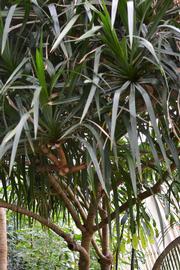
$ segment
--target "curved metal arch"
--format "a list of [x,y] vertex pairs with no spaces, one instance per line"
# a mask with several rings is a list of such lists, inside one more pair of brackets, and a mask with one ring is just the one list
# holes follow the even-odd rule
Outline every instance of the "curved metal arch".
[[180,236],[179,236],[168,245],[157,259],[154,265],[152,270],[180,270]]

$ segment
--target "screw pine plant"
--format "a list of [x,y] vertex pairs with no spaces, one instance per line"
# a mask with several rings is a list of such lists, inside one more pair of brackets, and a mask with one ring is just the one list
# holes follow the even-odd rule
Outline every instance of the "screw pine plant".
[[[159,194],[163,202],[167,202],[173,211],[168,211],[171,222],[177,220],[178,209],[172,198],[178,198],[179,166],[179,57],[178,41],[180,33],[178,24],[179,10],[170,0],[150,1],[89,1],[37,1],[0,1],[0,80],[1,118],[0,135],[1,139],[0,152],[1,163],[0,172],[3,190],[0,206],[30,217],[49,228],[66,241],[69,249],[79,253],[79,270],[89,270],[91,264],[90,251],[94,248],[101,270],[117,269],[122,262],[120,258],[123,243],[127,243],[130,257],[127,262],[133,270],[137,265],[138,243],[145,247],[145,238],[153,238],[153,219],[149,214],[144,202],[147,197]],[[62,217],[66,221],[72,219],[76,227],[81,233],[81,241],[75,239],[59,226],[59,221]]]

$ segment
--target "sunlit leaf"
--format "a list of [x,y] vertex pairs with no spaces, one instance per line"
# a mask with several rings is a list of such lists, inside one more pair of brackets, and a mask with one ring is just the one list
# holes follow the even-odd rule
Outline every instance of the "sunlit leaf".
[[153,107],[149,96],[143,87],[142,87],[138,84],[137,83],[136,87],[141,94],[145,102],[149,116],[151,120],[153,128],[156,134],[158,143],[160,147],[162,153],[168,169],[171,175],[171,173],[170,164],[166,154],[166,152],[162,141],[160,132],[157,124],[155,115]]
[[16,126],[15,131],[15,135],[14,139],[13,144],[11,155],[10,162],[9,171],[9,175],[11,174],[12,168],[13,167],[16,154],[20,138],[22,131],[26,122],[29,117],[29,113],[27,113],[22,116],[20,121],[18,125]]
[[130,42],[130,46],[132,49],[133,40],[133,36],[134,20],[134,1],[127,1],[127,5],[128,17],[128,24],[129,34]]
[[85,105],[81,119],[81,121],[83,120],[86,115],[91,104],[95,94],[97,88],[96,84],[97,85],[100,79],[97,75],[98,75],[99,64],[101,53],[101,47],[97,48],[97,49],[95,53],[94,68],[93,72],[94,70],[92,85],[92,87],[91,87],[89,95]]
[[113,28],[114,24],[116,17],[118,6],[119,0],[112,0],[111,16],[111,22]]
[[88,38],[92,36],[94,36],[95,33],[103,27],[101,26],[94,26],[84,34],[77,39],[76,40],[76,41],[80,41]]
[[79,137],[78,138],[81,142],[87,149],[93,163],[95,168],[100,182],[104,190],[105,192],[106,190],[106,189],[104,181],[100,167],[95,153],[92,147],[88,142],[83,139]]
[[116,124],[117,115],[119,103],[120,97],[123,91],[127,89],[128,89],[128,88],[130,84],[130,82],[128,81],[124,83],[120,89],[116,90],[114,95],[113,102],[112,114],[111,127],[111,143],[113,144],[114,137]]
[[138,248],[138,246],[139,240],[137,234],[133,234],[132,239],[132,245],[135,250],[139,249]]
[[2,41],[1,54],[3,54],[6,44],[8,37],[8,35],[10,31],[10,25],[17,5],[14,5],[10,7],[8,14],[6,18],[4,29],[3,34]]
[[33,107],[34,119],[34,129],[35,139],[37,136],[38,125],[39,115],[39,96],[40,98],[41,87],[39,87],[35,90],[33,98],[31,105],[32,109]]
[[[54,24],[54,30],[56,38],[60,35],[61,30],[60,26],[57,12],[55,4],[52,3],[48,5],[49,10]],[[68,58],[68,52],[66,47],[63,41],[61,41],[60,45],[66,57]]]
[[64,28],[58,37],[53,46],[54,47],[52,47],[50,52],[53,52],[59,45],[68,32],[70,31],[73,25],[74,25],[77,20],[79,16],[80,15],[75,15],[68,23]]
[[141,226],[139,230],[139,235],[141,243],[143,249],[146,249],[147,245],[147,241],[145,233],[143,227]]

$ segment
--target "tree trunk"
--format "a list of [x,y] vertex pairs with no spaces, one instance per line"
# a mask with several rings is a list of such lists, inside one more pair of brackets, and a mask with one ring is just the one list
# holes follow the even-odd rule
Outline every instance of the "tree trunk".
[[90,268],[90,258],[89,260],[85,260],[87,259],[85,258],[81,255],[80,254],[79,265],[79,270],[89,270]]
[[3,270],[7,270],[7,239],[6,222],[6,213],[4,208],[0,208],[0,269]]
[[[101,260],[100,262],[101,270],[110,270],[112,269],[112,265],[113,257],[110,251],[109,234],[109,226],[110,225],[106,224],[102,227],[102,252],[106,259],[107,260]],[[107,198],[103,197],[103,210],[105,211],[102,211],[101,216],[102,219],[106,217],[107,215],[107,210],[106,199]]]
[[84,256],[83,254],[80,254],[79,263],[79,270],[89,270],[90,268],[90,248],[92,237],[92,235],[87,233],[88,232],[84,233],[83,232],[82,237],[81,245],[87,252],[88,256]]
[[112,268],[112,264],[101,264],[101,270],[111,270]]

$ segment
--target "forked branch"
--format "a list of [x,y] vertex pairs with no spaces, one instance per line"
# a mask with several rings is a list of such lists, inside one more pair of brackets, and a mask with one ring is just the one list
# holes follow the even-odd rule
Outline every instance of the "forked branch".
[[60,184],[54,175],[48,174],[49,182],[53,189],[62,200],[63,201],[65,205],[72,217],[76,225],[82,232],[86,230],[85,229],[83,225],[82,225],[80,220],[78,214],[72,204],[65,192],[63,190]]
[[39,222],[43,225],[47,227],[57,234],[59,236],[63,238],[67,243],[70,250],[79,252],[81,254],[86,257],[88,257],[88,255],[84,248],[75,241],[73,239],[70,235],[66,233],[60,228],[49,220],[37,214],[19,206],[16,206],[18,205],[8,203],[2,200],[0,200],[0,207],[8,209],[13,211],[27,216],[30,217]]

